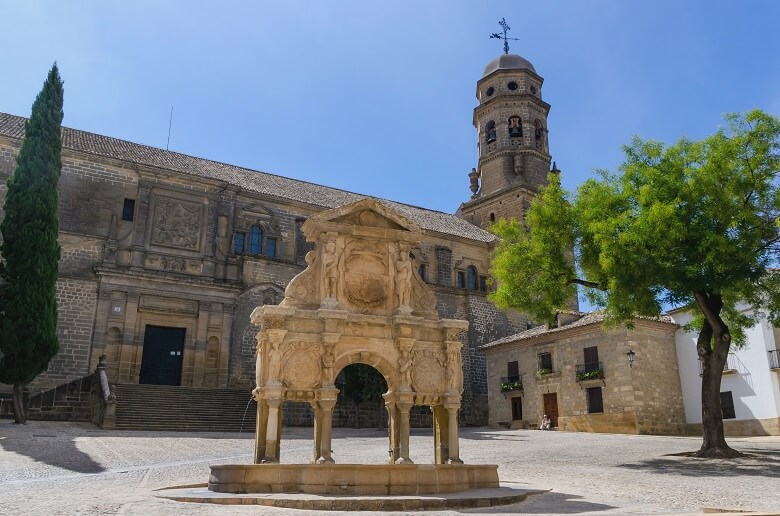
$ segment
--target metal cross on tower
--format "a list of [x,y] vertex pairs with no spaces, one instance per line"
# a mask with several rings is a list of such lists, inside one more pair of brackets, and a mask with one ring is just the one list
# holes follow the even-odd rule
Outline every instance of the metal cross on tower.
[[503,46],[505,54],[509,54],[509,47],[508,40],[514,40],[518,41],[518,38],[513,38],[507,37],[507,31],[511,30],[504,18],[503,17],[499,23],[503,30],[503,36],[499,33],[492,33],[490,36],[491,39],[504,39],[504,46]]

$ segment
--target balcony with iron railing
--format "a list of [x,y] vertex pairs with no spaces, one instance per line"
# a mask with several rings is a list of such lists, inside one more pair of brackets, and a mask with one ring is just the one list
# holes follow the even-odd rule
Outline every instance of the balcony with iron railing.
[[[730,352],[727,356],[727,359],[724,365],[723,374],[736,374],[737,370],[737,358],[735,353]],[[699,368],[699,375],[701,376],[703,373],[703,364],[700,358],[698,362]]]
[[776,349],[774,350],[768,351],[770,369],[775,370],[780,370],[780,350]]
[[502,393],[513,391],[523,391],[522,375],[515,376],[501,377],[500,382],[500,389]]
[[591,363],[577,364],[575,368],[576,380],[579,382],[590,380],[604,380],[604,371],[602,362],[589,362]]

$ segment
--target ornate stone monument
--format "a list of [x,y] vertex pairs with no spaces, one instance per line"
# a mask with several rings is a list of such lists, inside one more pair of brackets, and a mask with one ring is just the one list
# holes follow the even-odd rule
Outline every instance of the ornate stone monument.
[[[288,284],[282,304],[259,306],[252,314],[252,323],[261,326],[257,338],[256,388],[253,393],[258,407],[254,466],[213,466],[209,489],[224,492],[289,492],[381,494],[416,494],[460,491],[477,487],[498,487],[497,466],[464,466],[459,457],[458,414],[463,387],[460,334],[468,328],[468,321],[440,319],[435,308],[435,295],[414,271],[410,250],[420,241],[420,228],[379,201],[366,199],[310,217],[302,227],[305,237],[317,246],[305,257],[308,267]],[[384,376],[389,390],[383,395],[389,418],[389,463],[383,466],[335,465],[331,454],[332,416],[338,393],[333,381],[342,369],[353,362],[371,365]],[[315,414],[311,465],[279,465],[283,401],[309,403]],[[409,414],[413,405],[429,406],[433,412],[433,465],[417,466],[409,458]]]

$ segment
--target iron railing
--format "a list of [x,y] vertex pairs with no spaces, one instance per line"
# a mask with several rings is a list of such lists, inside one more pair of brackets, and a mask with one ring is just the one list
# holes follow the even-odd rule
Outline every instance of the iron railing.
[[780,350],[776,349],[774,350],[768,351],[770,368],[773,369],[780,369]]
[[589,362],[591,363],[577,364],[575,368],[575,372],[577,381],[580,381],[594,379],[603,379],[604,375],[603,362]]
[[516,391],[523,391],[522,375],[513,376],[501,377],[500,382],[500,386],[501,392]]
[[[735,353],[728,353],[726,362],[724,364],[723,371],[726,372],[737,371],[737,359]],[[699,366],[699,375],[703,375],[703,364],[700,358],[698,362]]]

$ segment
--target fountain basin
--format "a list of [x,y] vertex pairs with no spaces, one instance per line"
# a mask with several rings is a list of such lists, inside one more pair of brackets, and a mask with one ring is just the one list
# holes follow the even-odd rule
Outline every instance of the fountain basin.
[[214,492],[239,494],[248,493],[296,493],[330,495],[411,495],[453,493],[476,489],[500,487],[496,465],[437,464],[241,464],[237,465],[216,465],[211,467],[208,489]]

